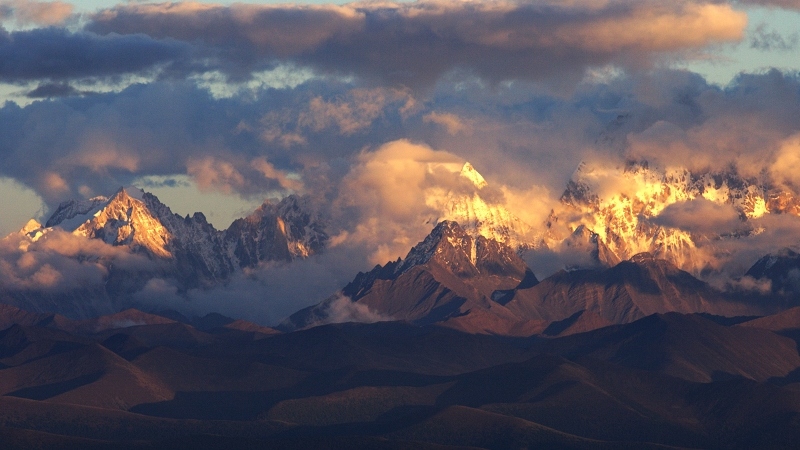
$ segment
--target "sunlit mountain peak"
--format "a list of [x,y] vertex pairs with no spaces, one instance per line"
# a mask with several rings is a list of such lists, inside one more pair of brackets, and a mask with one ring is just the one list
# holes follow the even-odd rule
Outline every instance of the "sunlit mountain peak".
[[465,162],[461,170],[460,175],[465,178],[471,181],[476,187],[481,188],[486,187],[488,184],[483,177],[469,162]]
[[506,208],[501,200],[502,194],[493,190],[483,177],[470,163],[466,162],[458,173],[460,178],[467,180],[471,189],[466,189],[462,186],[453,188],[437,187],[426,191],[426,205],[436,211],[440,211],[440,216],[430,219],[434,223],[446,220],[455,221],[472,237],[482,236],[506,244],[513,248],[524,248],[530,245],[526,237],[531,228]]
[[[624,260],[642,252],[648,252],[672,262],[685,270],[697,273],[709,267],[714,240],[739,238],[754,233],[760,228],[749,221],[771,213],[787,213],[799,215],[798,200],[794,194],[779,186],[771,185],[768,180],[745,177],[734,168],[718,171],[693,171],[680,167],[660,168],[643,161],[627,161],[618,165],[580,163],[561,198],[564,209],[550,225],[567,226],[567,231],[550,230],[550,245],[557,245],[560,238],[552,238],[583,227],[589,228],[615,254]],[[698,225],[679,221],[701,213],[695,212],[704,202],[717,208],[713,212],[732,218],[735,229],[700,229]],[[739,225],[734,224],[738,215]]]

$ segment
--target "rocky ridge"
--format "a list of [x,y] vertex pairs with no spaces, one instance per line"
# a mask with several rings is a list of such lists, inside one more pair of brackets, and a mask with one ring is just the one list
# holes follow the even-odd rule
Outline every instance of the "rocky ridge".
[[218,230],[210,224],[202,213],[184,217],[174,213],[155,196],[133,187],[121,188],[111,197],[96,197],[86,201],[68,201],[62,203],[42,227],[30,222],[21,232],[34,242],[56,227],[78,236],[101,240],[113,246],[125,246],[131,250],[161,261],[172,267],[172,274],[185,288],[209,285],[223,281],[238,269],[255,266],[262,262],[289,262],[295,259],[308,257],[323,250],[328,238],[319,215],[312,212],[308,199],[292,195],[276,203],[267,201],[248,217],[235,221],[227,230]]
[[[583,163],[576,170],[561,197],[562,209],[552,213],[547,223],[543,240],[552,249],[566,242],[581,241],[597,254],[600,263],[610,267],[639,253],[646,252],[670,261],[682,269],[698,274],[706,269],[708,258],[705,253],[710,247],[704,247],[709,241],[747,237],[763,231],[751,221],[768,214],[787,214],[800,215],[800,200],[782,187],[772,185],[768,180],[746,177],[733,168],[723,171],[692,172],[682,168],[663,169],[650,166],[646,161],[629,161],[618,167],[593,166]],[[708,236],[659,224],[658,217],[668,206],[700,199],[731,207],[739,214],[740,226],[735,230]]]

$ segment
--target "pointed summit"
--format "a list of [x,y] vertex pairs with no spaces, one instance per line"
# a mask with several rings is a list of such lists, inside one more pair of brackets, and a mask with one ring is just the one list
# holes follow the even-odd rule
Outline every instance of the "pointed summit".
[[476,239],[472,238],[459,224],[453,221],[441,221],[426,238],[411,249],[406,257],[396,269],[397,274],[403,273],[412,267],[429,263],[433,260],[449,268],[452,272],[461,276],[475,276],[478,272],[476,265]]
[[470,180],[474,185],[480,189],[489,185],[482,176],[469,162],[465,162],[460,173],[461,176],[466,178]]
[[469,193],[458,190],[452,190],[440,198],[432,198],[426,199],[426,203],[434,209],[441,211],[441,215],[432,222],[445,221],[455,221],[462,227],[465,232],[474,238],[481,236],[510,246],[515,249],[524,248],[530,246],[528,239],[530,227],[506,209],[503,203],[494,200],[497,196],[490,195],[488,184],[482,176],[470,163],[466,162],[458,174],[471,182],[477,188]]
[[324,229],[324,223],[312,204],[309,198],[304,196],[289,195],[277,203],[266,201],[255,211],[247,217],[235,220],[225,232],[225,240],[241,267],[254,267],[264,261],[282,261],[289,262],[295,259],[304,258],[322,252],[329,238]]
[[167,248],[167,244],[171,239],[171,235],[161,222],[150,212],[143,199],[143,192],[136,188],[120,188],[112,197],[93,214],[87,218],[88,213],[82,217],[86,220],[75,229],[72,233],[90,238],[98,238],[109,244],[116,245],[128,245],[135,249],[143,249],[155,256],[163,258],[171,258],[171,253]]
[[[420,324],[445,323],[460,329],[499,334],[506,333],[520,321],[500,304],[491,299],[495,291],[513,289],[526,279],[526,286],[537,281],[524,262],[512,248],[482,236],[472,237],[455,221],[441,221],[426,238],[411,249],[405,258],[379,266],[366,273],[360,273],[338,294],[318,304],[295,313],[281,327],[286,330],[308,327],[324,323],[344,304],[351,310],[370,311],[372,315]],[[348,313],[348,320],[360,320],[357,316]]]
[[36,231],[42,228],[42,226],[38,221],[34,219],[30,219],[26,224],[20,231],[21,234],[28,234],[34,231]]

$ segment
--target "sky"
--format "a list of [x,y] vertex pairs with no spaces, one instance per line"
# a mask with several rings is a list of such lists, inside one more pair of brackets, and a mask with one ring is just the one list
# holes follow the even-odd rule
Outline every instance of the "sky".
[[[182,215],[200,211],[220,230],[268,199],[298,193],[349,212],[338,219],[339,238],[372,250],[359,267],[402,255],[422,237],[420,190],[406,189],[407,183],[430,183],[408,175],[431,161],[469,161],[531,223],[542,222],[581,161],[645,158],[659,164],[711,169],[735,165],[754,173],[766,173],[788,186],[800,186],[800,158],[792,158],[800,128],[800,0],[695,1],[616,0],[464,1],[459,0],[335,2],[180,2],[176,3],[0,0],[0,235],[20,229],[31,217],[42,221],[63,200],[113,194],[119,186],[139,185]],[[330,275],[330,287],[339,284],[351,274]]]

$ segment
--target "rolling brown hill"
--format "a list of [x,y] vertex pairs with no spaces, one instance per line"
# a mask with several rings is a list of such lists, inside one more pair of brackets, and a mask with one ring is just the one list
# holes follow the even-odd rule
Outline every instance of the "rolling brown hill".
[[800,366],[796,342],[767,330],[742,326],[723,326],[699,315],[684,315],[676,313],[652,315],[629,324],[617,325],[540,343],[539,351],[563,355],[572,358],[588,358],[598,359],[633,368],[661,373],[697,382],[739,378],[761,381],[785,377]]
[[466,333],[448,327],[392,322],[333,324],[246,340],[197,330],[186,324],[141,325],[82,336],[40,326],[15,326],[0,332],[5,364],[0,370],[0,434],[19,448],[46,444],[50,448],[227,448],[518,448],[790,448],[800,436],[800,392],[790,373],[800,362],[795,343],[770,331],[744,326],[725,326],[696,315],[655,315],[631,323],[558,338],[516,338]]

